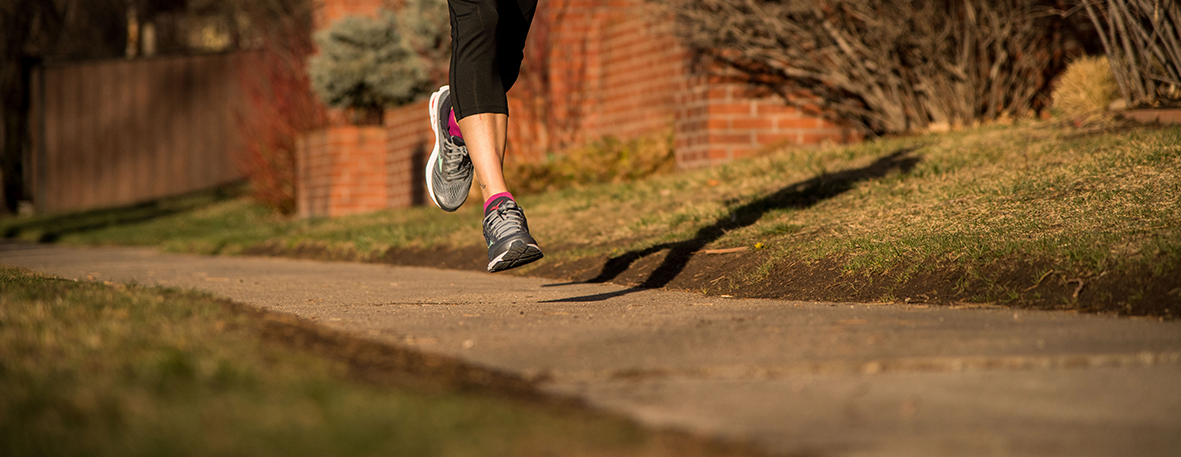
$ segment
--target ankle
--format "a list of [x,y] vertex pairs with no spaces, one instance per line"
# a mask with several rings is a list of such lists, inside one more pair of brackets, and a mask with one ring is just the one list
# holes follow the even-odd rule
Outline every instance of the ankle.
[[503,199],[515,201],[513,197],[508,191],[495,194],[487,198],[484,204],[484,214],[487,215],[494,204]]
[[453,109],[449,111],[448,127],[448,131],[451,136],[461,139],[463,138],[462,133],[460,129]]

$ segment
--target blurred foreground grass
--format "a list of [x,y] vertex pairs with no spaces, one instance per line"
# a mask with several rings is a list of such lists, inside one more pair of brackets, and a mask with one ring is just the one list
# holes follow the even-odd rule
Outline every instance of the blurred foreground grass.
[[655,435],[625,422],[571,408],[561,408],[480,394],[439,391],[419,392],[349,381],[343,362],[294,350],[259,337],[259,318],[235,311],[229,304],[200,294],[154,288],[67,281],[0,267],[0,456],[81,455],[96,456],[179,455],[320,456],[326,455],[439,456],[532,456],[536,455],[623,456],[721,455],[694,442]]

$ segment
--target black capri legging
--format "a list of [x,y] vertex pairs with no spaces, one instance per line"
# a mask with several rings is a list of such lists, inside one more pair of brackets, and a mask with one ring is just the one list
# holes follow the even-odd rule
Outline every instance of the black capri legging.
[[537,5],[537,0],[448,0],[451,27],[452,51],[449,76],[453,107],[457,119],[479,113],[494,113],[509,114],[506,94],[518,78],[525,42]]

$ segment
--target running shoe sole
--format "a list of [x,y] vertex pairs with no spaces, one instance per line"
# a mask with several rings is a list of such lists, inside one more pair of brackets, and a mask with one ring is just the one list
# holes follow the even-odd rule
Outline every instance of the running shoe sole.
[[507,249],[506,249],[489,262],[487,269],[491,273],[514,268],[528,264],[543,258],[543,253],[536,244],[528,243],[522,240],[511,240]]

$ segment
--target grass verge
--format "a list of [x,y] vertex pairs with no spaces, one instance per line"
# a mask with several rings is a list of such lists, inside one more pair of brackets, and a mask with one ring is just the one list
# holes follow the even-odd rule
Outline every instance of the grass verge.
[[[286,317],[264,314],[200,294],[156,288],[67,281],[0,267],[0,456],[38,455],[413,455],[417,456],[546,455],[600,456],[749,455],[753,453],[711,445],[690,437],[650,433],[626,422],[567,405],[521,400],[530,396],[530,389],[520,381],[439,360],[423,361],[421,356],[354,340],[341,340],[332,333]],[[423,388],[408,388],[398,380],[405,380]]]
[[[936,304],[969,302],[1176,318],[1181,312],[1181,128],[1110,123],[1084,129],[1039,122],[914,137],[886,139],[845,147],[797,149],[711,168],[629,182],[561,189],[522,198],[532,231],[547,249],[547,258],[519,273],[747,296],[829,300],[889,301]],[[174,251],[227,254],[248,253],[475,268],[482,265],[478,205],[468,205],[453,215],[428,207],[330,219],[294,220],[276,218],[243,199],[230,199],[141,221],[63,231],[49,217],[14,219],[0,223],[9,237],[55,240],[82,244],[147,244]]]

